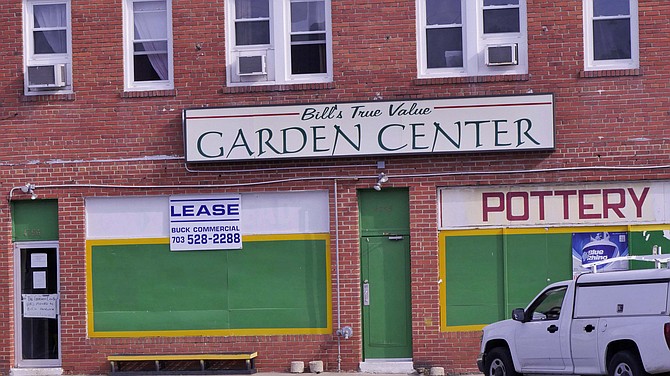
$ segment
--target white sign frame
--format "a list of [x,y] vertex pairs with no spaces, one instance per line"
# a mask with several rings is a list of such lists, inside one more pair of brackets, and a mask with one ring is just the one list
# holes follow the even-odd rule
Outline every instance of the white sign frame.
[[183,124],[186,162],[212,162],[269,159],[338,157],[502,151],[553,150],[555,146],[554,102],[553,94],[530,94],[526,95],[441,99],[271,106],[184,109]]

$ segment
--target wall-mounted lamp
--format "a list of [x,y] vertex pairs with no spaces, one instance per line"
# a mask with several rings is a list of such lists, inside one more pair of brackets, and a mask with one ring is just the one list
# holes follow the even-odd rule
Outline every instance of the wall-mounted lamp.
[[23,193],[30,194],[31,194],[31,199],[34,200],[37,198],[37,194],[34,191],[35,187],[33,184],[27,183],[27,184],[21,187],[20,189]]
[[378,177],[378,181],[374,184],[373,189],[375,189],[377,191],[381,191],[382,187],[381,185],[384,183],[386,183],[388,181],[388,177],[386,176],[384,172],[381,172]]

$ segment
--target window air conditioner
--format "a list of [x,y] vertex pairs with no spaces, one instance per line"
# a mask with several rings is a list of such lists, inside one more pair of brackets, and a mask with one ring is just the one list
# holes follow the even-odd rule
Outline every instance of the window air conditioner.
[[265,55],[256,55],[252,56],[238,56],[238,76],[266,75],[266,62]]
[[495,45],[487,46],[486,51],[486,66],[493,66],[518,65],[518,44],[505,44],[501,45]]
[[65,64],[55,64],[53,65],[30,66],[27,68],[28,78],[28,89],[54,89],[66,87],[66,75]]

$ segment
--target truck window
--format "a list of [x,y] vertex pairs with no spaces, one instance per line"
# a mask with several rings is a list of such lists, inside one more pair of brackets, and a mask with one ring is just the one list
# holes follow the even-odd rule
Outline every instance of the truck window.
[[564,286],[555,289],[549,290],[536,299],[526,313],[526,317],[531,317],[531,321],[550,320],[555,320],[559,319],[562,303],[568,286]]

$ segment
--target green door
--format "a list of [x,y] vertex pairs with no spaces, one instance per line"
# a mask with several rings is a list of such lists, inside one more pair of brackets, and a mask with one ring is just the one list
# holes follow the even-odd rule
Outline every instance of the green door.
[[411,315],[409,216],[408,192],[404,190],[384,190],[380,192],[374,191],[361,191],[359,195],[361,234],[361,278],[363,329],[363,342],[364,359],[401,358],[412,358]]

